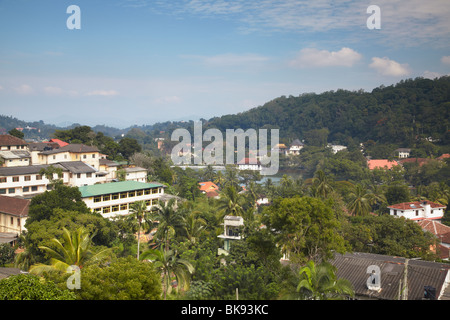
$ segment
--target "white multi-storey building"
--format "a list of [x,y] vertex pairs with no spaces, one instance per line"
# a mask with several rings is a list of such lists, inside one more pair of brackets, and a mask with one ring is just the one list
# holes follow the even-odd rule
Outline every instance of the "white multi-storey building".
[[115,182],[100,184],[84,186],[79,187],[83,200],[92,211],[100,213],[105,217],[110,218],[119,215],[125,215],[129,214],[130,205],[138,201],[146,201],[148,210],[151,210],[152,206],[158,205],[159,200],[164,193],[164,185],[155,182],[151,183],[146,183],[134,181],[122,181],[120,182]]

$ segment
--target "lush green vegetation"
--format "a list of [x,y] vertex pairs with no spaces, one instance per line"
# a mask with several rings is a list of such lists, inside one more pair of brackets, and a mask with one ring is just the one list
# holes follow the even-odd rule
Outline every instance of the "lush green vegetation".
[[[170,148],[170,132],[177,127],[175,123],[157,124],[147,128],[132,128],[126,136],[116,140],[87,126],[55,131],[54,136],[71,143],[83,143],[97,146],[112,159],[129,161],[148,170],[148,181],[161,181],[167,186],[165,191],[179,198],[159,205],[149,213],[138,203],[134,204],[131,216],[108,219],[87,210],[77,188],[71,188],[54,181],[51,190],[33,198],[21,245],[26,250],[15,257],[15,266],[33,273],[27,281],[34,281],[35,273],[44,279],[41,283],[48,285],[49,296],[73,299],[235,299],[238,288],[239,299],[334,299],[352,296],[353,292],[347,281],[335,277],[336,270],[327,262],[337,252],[366,252],[436,261],[439,253],[429,250],[438,241],[414,222],[390,216],[385,208],[390,204],[413,200],[426,199],[449,206],[449,159],[436,159],[439,155],[449,152],[448,115],[449,110],[450,78],[444,77],[433,81],[421,79],[403,81],[394,86],[376,88],[372,93],[343,91],[279,98],[247,112],[204,121],[204,127],[233,128],[280,128],[282,142],[289,143],[295,138],[305,139],[306,146],[298,156],[280,156],[283,174],[279,182],[250,171],[239,171],[231,165],[218,172],[210,166],[196,170],[173,167],[167,152]],[[399,147],[410,147],[414,156],[428,158],[426,164],[410,163],[389,170],[368,170],[366,157],[394,158],[393,151]],[[223,233],[223,219],[226,214],[244,217],[241,240],[232,242],[228,256],[217,254],[224,242],[217,236]],[[65,271],[68,265],[81,266],[81,288],[67,292],[66,281],[71,274]],[[24,297],[46,299],[46,294],[34,294],[24,286],[22,278],[10,277],[8,284],[0,280],[0,295],[3,286],[24,289]],[[200,181],[212,181],[220,187],[220,198],[208,198],[197,188]],[[345,144],[347,149],[334,154],[326,145],[331,142]],[[5,247],[0,247],[5,257],[0,264],[10,264],[15,255]],[[256,205],[256,199],[268,198],[268,205]],[[164,148],[158,148],[156,138],[164,138]],[[450,225],[450,216],[448,208],[443,222]],[[282,256],[289,257],[290,265],[283,264]],[[181,125],[192,129],[192,121]]]

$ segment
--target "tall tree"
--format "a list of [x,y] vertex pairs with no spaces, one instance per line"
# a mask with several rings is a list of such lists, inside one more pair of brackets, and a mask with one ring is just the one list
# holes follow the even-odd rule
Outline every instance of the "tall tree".
[[70,266],[74,265],[81,268],[85,265],[91,263],[98,262],[111,256],[112,250],[111,248],[102,249],[97,252],[92,251],[92,237],[82,227],[71,233],[65,228],[63,228],[63,242],[61,242],[55,238],[52,239],[55,249],[45,246],[40,246],[41,249],[47,252],[50,256],[50,265],[38,263],[30,267],[30,273],[35,274],[42,274],[43,272],[54,271],[67,272]]
[[179,257],[176,251],[172,250],[164,250],[163,246],[161,246],[160,249],[151,249],[146,251],[142,253],[141,259],[147,259],[151,260],[155,267],[160,270],[163,276],[163,286],[164,300],[166,300],[167,294],[171,292],[170,280],[172,274],[177,282],[177,290],[179,285],[180,286],[188,290],[191,275],[194,271],[194,268],[190,262],[186,260]]
[[146,201],[142,200],[141,201],[137,201],[131,204],[130,207],[130,213],[129,218],[133,221],[137,222],[138,226],[138,237],[137,242],[138,240],[137,255],[137,260],[139,260],[140,248],[140,240],[141,228],[143,223],[146,219],[148,214]]

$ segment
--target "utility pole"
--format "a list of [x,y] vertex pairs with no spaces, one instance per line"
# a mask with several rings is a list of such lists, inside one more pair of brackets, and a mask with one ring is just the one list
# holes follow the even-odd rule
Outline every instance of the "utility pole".
[[402,300],[408,300],[408,286],[407,279],[408,265],[409,259],[406,259],[405,262],[404,278],[403,281],[402,298]]

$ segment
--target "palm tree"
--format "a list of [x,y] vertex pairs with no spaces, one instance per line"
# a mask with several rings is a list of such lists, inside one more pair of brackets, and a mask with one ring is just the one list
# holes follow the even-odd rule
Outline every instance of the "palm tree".
[[356,184],[349,195],[349,201],[347,207],[351,214],[357,216],[363,216],[368,214],[371,212],[372,206],[378,202],[382,203],[386,201],[383,194],[376,194],[370,190],[366,188],[360,184]]
[[200,211],[191,211],[184,217],[183,218],[185,231],[188,239],[191,243],[195,243],[205,229],[206,225],[207,225],[206,221],[202,218],[198,216],[200,213]]
[[222,172],[223,171],[218,171],[215,176],[215,178],[213,182],[220,187],[223,187],[225,180],[225,178]]
[[164,243],[167,251],[169,248],[169,239],[171,234],[174,234],[183,227],[183,222],[181,212],[178,212],[176,208],[176,203],[174,197],[162,204],[160,203],[156,206],[157,210],[153,217],[153,221],[158,221],[158,225],[156,235],[157,238],[162,239],[160,240]]
[[325,199],[333,190],[332,184],[332,180],[321,170],[320,170],[316,172],[316,176],[312,179],[312,187],[315,192],[316,196]]
[[342,299],[346,296],[353,296],[354,294],[351,283],[347,280],[343,279],[338,279],[335,273],[336,269],[333,265],[325,261],[317,265],[311,259],[305,266],[301,268],[299,272],[300,280],[295,291],[301,298],[315,300],[329,300]]
[[95,254],[92,250],[92,238],[96,235],[89,236],[89,234],[84,228],[80,228],[70,233],[66,228],[63,228],[63,244],[58,239],[54,238],[50,241],[55,244],[55,250],[46,246],[39,246],[39,248],[47,252],[51,256],[50,265],[41,264],[41,263],[31,266],[29,272],[35,274],[39,274],[50,271],[59,271],[66,272],[70,266],[74,265],[80,268],[87,264],[98,262],[106,258],[110,257],[112,248],[103,249]]
[[243,204],[243,196],[236,191],[235,187],[231,186],[227,186],[222,192],[220,196],[219,203],[219,209],[223,211],[225,215],[240,216],[244,213]]
[[135,221],[138,223],[138,239],[137,256],[137,260],[139,260],[140,248],[140,235],[142,224],[146,218],[148,214],[146,201],[142,200],[141,201],[137,201],[131,204],[130,207],[130,215],[128,216],[130,220]]
[[208,165],[205,169],[203,173],[203,178],[207,181],[213,181],[215,176],[216,176],[216,173],[212,165]]
[[173,275],[177,283],[177,291],[179,285],[187,289],[189,285],[190,279],[190,275],[194,272],[194,268],[192,264],[188,261],[177,256],[177,252],[172,250],[164,250],[162,245],[159,250],[157,249],[151,249],[146,251],[141,255],[141,259],[146,259],[151,260],[155,267],[159,269],[163,276],[163,287],[164,299],[165,301],[168,293],[170,293],[171,288],[169,284],[171,276]]

